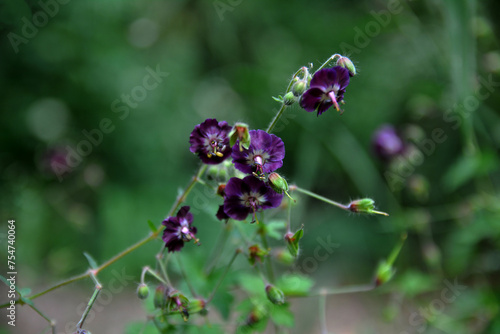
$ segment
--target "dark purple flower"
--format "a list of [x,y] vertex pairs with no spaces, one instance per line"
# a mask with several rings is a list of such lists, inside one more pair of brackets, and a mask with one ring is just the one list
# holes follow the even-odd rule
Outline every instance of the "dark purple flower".
[[219,164],[231,155],[231,148],[229,145],[229,139],[228,134],[232,128],[224,121],[219,122],[215,119],[206,119],[203,123],[196,125],[190,136],[190,150],[192,153],[196,153],[205,164]]
[[372,145],[375,152],[379,158],[386,161],[402,153],[403,153],[405,147],[403,141],[396,132],[396,130],[390,125],[382,125],[374,134],[372,140]]
[[218,210],[216,214],[217,219],[223,221],[221,220],[226,220],[230,218],[224,211],[224,205],[220,205]]
[[317,111],[318,116],[324,112],[332,106],[338,111],[341,111],[338,103],[342,101],[345,90],[349,83],[349,70],[340,66],[334,66],[336,67],[322,69],[316,72],[310,82],[310,87],[302,96],[300,100],[300,106],[309,112]]
[[229,180],[226,186],[226,194],[224,202],[224,212],[230,217],[236,220],[244,220],[252,212],[255,221],[255,213],[259,210],[278,207],[281,203],[283,196],[282,194],[278,194],[262,181],[251,175],[241,179],[234,177]]
[[169,252],[179,251],[184,245],[184,243],[194,239],[196,244],[199,240],[194,237],[197,231],[196,227],[192,226],[193,219],[193,215],[189,212],[190,206],[183,206],[178,212],[176,217],[169,217],[162,222],[165,227],[163,234],[162,239],[165,243],[165,247],[167,247]]
[[283,165],[283,161],[285,154],[285,149],[283,141],[278,137],[273,134],[269,134],[262,130],[251,130],[250,132],[251,142],[249,148],[240,151],[238,143],[235,144],[232,151],[232,157],[235,168],[245,173],[255,173],[260,176],[261,174],[271,172],[279,168]]

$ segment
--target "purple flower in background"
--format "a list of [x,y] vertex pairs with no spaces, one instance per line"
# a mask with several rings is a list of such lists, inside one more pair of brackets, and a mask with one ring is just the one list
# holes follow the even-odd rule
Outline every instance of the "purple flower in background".
[[229,180],[226,186],[226,194],[224,202],[224,212],[230,217],[236,220],[244,220],[251,212],[255,221],[255,213],[259,210],[278,207],[281,203],[283,196],[282,194],[278,194],[262,181],[251,175],[241,179],[234,177]]
[[404,152],[405,146],[403,141],[397,133],[393,126],[389,125],[384,125],[379,127],[374,134],[372,140],[372,145],[375,152],[379,158],[386,161]]
[[261,130],[249,130],[251,140],[249,148],[241,150],[240,152],[238,143],[235,144],[232,151],[232,157],[235,168],[245,173],[255,173],[260,176],[261,174],[271,172],[279,168],[283,165],[283,161],[285,154],[285,149],[283,141],[278,137]]
[[196,244],[199,240],[194,237],[197,231],[196,227],[192,226],[193,219],[193,215],[189,212],[190,206],[183,206],[178,212],[176,217],[169,217],[162,222],[165,227],[163,234],[162,239],[165,243],[165,247],[167,247],[169,252],[179,251],[184,245],[184,243],[194,239]]
[[224,121],[219,122],[215,119],[206,119],[203,123],[196,125],[190,136],[190,152],[198,154],[203,163],[208,164],[219,164],[231,155],[231,151],[228,134],[232,128]]
[[226,221],[230,218],[224,211],[224,205],[220,205],[218,210],[216,214],[217,219],[223,221],[221,220],[226,220]]
[[309,89],[305,91],[300,100],[300,106],[309,112],[317,111],[318,116],[324,112],[332,106],[338,111],[341,111],[338,103],[342,101],[345,90],[349,83],[349,70],[340,66],[334,66],[336,67],[322,69],[316,72],[311,80]]

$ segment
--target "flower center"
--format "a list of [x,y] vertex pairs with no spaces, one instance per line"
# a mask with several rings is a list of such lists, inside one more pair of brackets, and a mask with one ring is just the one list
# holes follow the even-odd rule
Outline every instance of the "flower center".
[[185,242],[192,240],[196,243],[200,242],[190,230],[189,227],[188,223],[185,219],[180,222],[181,227],[180,230],[180,239],[181,239]]
[[341,111],[340,110],[338,103],[336,99],[336,92],[337,91],[333,90],[329,92],[328,95],[330,97],[331,101],[334,105],[334,106],[337,111]]
[[223,144],[221,140],[217,138],[212,138],[214,139],[209,139],[207,150],[208,150],[207,157],[211,159],[212,156],[223,157],[223,153],[222,152],[226,150],[226,145]]

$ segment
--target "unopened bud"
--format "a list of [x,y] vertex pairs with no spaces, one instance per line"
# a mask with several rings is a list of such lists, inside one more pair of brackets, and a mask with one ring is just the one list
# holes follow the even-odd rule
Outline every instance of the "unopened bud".
[[164,285],[160,285],[156,288],[154,298],[154,307],[160,309],[166,308],[165,307],[167,303],[168,288]]
[[349,58],[341,56],[337,61],[336,65],[340,66],[347,69],[349,72],[350,77],[352,77],[356,75],[356,69],[353,63]]
[[303,94],[307,87],[307,82],[304,80],[298,80],[297,83],[296,81],[292,87],[292,93],[297,97],[301,96]]
[[384,260],[385,261],[381,261],[378,267],[376,272],[375,283],[376,287],[386,283],[387,282],[393,277],[395,273],[395,269],[393,268],[392,264],[390,264]]
[[365,199],[360,199],[352,201],[347,207],[348,210],[352,212],[359,213],[378,214],[386,216],[390,216],[387,213],[375,210],[373,209],[375,208],[374,204],[374,200],[373,200],[369,198],[363,198]]
[[239,143],[239,148],[241,152],[244,148],[248,150],[251,142],[251,139],[249,134],[248,125],[244,123],[236,123],[233,128],[228,135],[230,139],[230,144],[232,148],[238,139]]
[[189,301],[189,312],[191,313],[195,313],[200,312],[205,309],[206,304],[205,300],[201,299],[194,299]]
[[263,262],[263,258],[268,255],[269,252],[268,251],[261,248],[260,247],[258,244],[254,244],[256,245],[251,246],[248,248],[249,254],[249,260],[250,264],[254,265],[257,259],[258,260],[261,262]]
[[268,177],[268,182],[271,188],[276,192],[280,194],[284,193],[291,199],[292,199],[288,193],[289,187],[287,181],[277,173],[273,171]]
[[146,284],[142,283],[138,286],[137,290],[137,294],[139,298],[143,300],[147,298],[149,295],[149,288]]
[[285,265],[291,265],[295,261],[295,257],[286,249],[285,248],[281,248],[274,251],[274,257],[280,262]]
[[283,292],[275,286],[268,284],[265,289],[268,298],[272,303],[276,305],[280,305],[284,304],[285,300],[285,297]]
[[300,240],[303,236],[303,227],[302,227],[294,233],[290,232],[286,233],[284,237],[285,241],[286,239],[288,249],[290,253],[293,257],[297,257],[299,252],[299,242]]
[[293,92],[287,92],[283,98],[283,103],[288,106],[293,104],[293,103],[297,102],[297,98],[294,94]]

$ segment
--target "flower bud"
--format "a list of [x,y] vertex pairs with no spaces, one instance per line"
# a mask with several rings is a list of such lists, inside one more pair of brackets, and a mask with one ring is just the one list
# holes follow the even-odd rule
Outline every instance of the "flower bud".
[[276,259],[281,263],[285,265],[292,265],[295,260],[295,258],[287,249],[283,248],[279,248],[281,249],[276,249],[273,254]]
[[387,282],[393,277],[395,273],[395,269],[393,268],[392,264],[390,264],[384,260],[385,261],[381,261],[378,267],[376,272],[375,283],[376,287],[386,283]]
[[293,104],[293,103],[297,102],[297,99],[293,92],[287,92],[283,98],[283,103],[288,106]]
[[297,83],[296,81],[292,87],[292,93],[297,97],[301,96],[303,94],[307,87],[307,82],[304,80],[298,80]]
[[268,298],[272,303],[276,305],[280,305],[284,304],[285,300],[285,297],[283,292],[275,286],[268,284],[265,289]]
[[268,255],[269,252],[268,251],[261,248],[259,248],[261,247],[257,244],[254,245],[249,247],[249,260],[250,264],[254,265],[257,259],[258,260],[261,262],[263,262],[263,258]]
[[299,242],[303,235],[303,227],[300,228],[300,229],[293,234],[292,232],[289,232],[285,234],[284,239],[286,240],[288,249],[291,255],[295,257],[297,257],[297,256],[299,252]]
[[347,69],[349,72],[350,77],[352,77],[356,75],[356,69],[353,63],[349,58],[342,56],[337,60],[336,66],[337,65]]
[[200,312],[205,309],[206,303],[206,301],[202,299],[194,299],[189,301],[189,312],[191,313],[195,313]]
[[139,298],[143,300],[147,298],[149,295],[149,287],[144,283],[140,283],[137,289],[137,294]]
[[225,195],[225,190],[226,184],[219,184],[219,185],[216,192],[218,196],[224,197]]
[[381,261],[376,271],[375,280],[375,286],[379,286],[389,281],[394,275],[396,270],[394,269],[393,264],[402,248],[407,237],[407,233],[403,233],[400,238],[399,242],[395,246],[392,251],[387,260]]
[[269,175],[268,179],[270,187],[276,192],[280,194],[281,194],[285,191],[286,193],[289,189],[287,182],[284,178],[281,177],[278,173],[274,172]]
[[154,298],[154,307],[160,309],[166,308],[165,307],[167,303],[167,297],[169,289],[164,285],[160,285],[156,288]]
[[249,134],[248,125],[244,123],[236,123],[235,125],[228,135],[230,139],[230,144],[232,148],[238,139],[239,143],[239,148],[241,152],[244,149],[242,148],[249,149],[251,139]]
[[363,198],[365,199],[360,199],[352,201],[347,207],[348,210],[352,212],[359,213],[378,214],[386,216],[388,216],[388,214],[384,212],[374,210],[374,200],[373,200],[369,198]]

